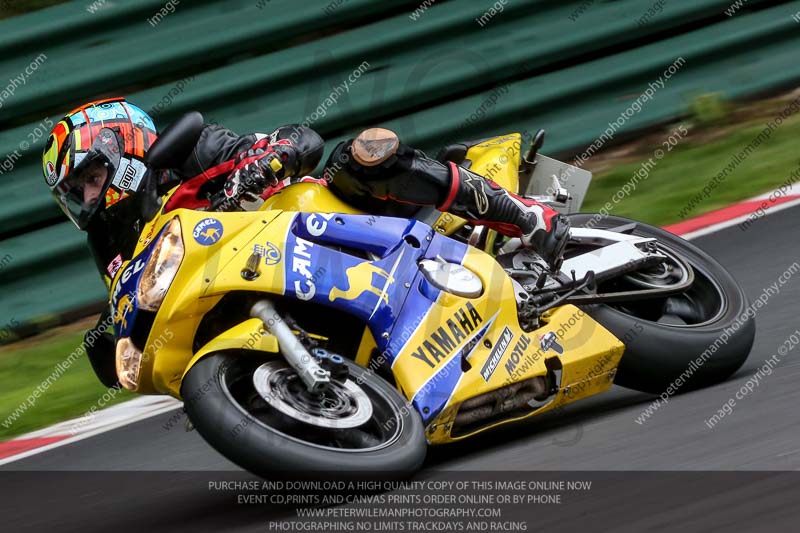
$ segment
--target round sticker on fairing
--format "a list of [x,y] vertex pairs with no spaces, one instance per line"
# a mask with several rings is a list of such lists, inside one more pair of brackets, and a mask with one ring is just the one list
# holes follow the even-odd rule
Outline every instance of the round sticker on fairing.
[[223,225],[218,219],[212,218],[205,218],[197,223],[193,230],[192,236],[198,244],[205,246],[209,246],[218,242],[221,238],[223,234]]

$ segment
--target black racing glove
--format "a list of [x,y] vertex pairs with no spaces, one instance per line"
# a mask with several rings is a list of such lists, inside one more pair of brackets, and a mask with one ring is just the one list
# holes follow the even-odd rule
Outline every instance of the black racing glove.
[[244,199],[255,201],[261,192],[269,186],[276,184],[284,172],[284,168],[281,162],[281,156],[270,149],[258,148],[243,152],[237,156],[237,161],[233,170],[224,184],[224,194],[227,199]]

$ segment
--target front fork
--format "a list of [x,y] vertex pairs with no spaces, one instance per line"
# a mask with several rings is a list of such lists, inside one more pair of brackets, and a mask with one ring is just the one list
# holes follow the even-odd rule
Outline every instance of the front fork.
[[316,358],[312,356],[306,348],[278,313],[272,303],[268,300],[261,300],[251,307],[251,316],[261,320],[266,330],[270,332],[278,341],[280,351],[290,365],[298,374],[310,392],[317,393],[324,391],[331,380],[331,373],[321,367]]

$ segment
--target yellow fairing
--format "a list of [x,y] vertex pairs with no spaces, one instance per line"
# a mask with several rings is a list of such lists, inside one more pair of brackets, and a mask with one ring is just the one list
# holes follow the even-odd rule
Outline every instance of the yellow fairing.
[[[294,214],[283,211],[361,213],[340,200],[325,187],[315,183],[299,183],[291,186],[291,194],[276,194],[265,203],[260,212],[206,212],[182,209],[155,217],[145,228],[134,252],[134,258],[156,237],[166,224],[176,216],[180,216],[185,250],[183,263],[158,311],[145,348],[136,392],[144,394],[168,394],[180,398],[180,384],[183,376],[200,357],[212,351],[233,348],[235,343],[250,340],[254,321],[245,322],[214,339],[193,356],[194,337],[200,318],[213,308],[226,293],[238,290],[250,290],[282,294],[284,289],[284,271],[281,263],[260,266],[260,276],[253,282],[243,281],[240,272],[256,245],[265,246],[267,238],[261,234],[269,223],[271,239],[276,235],[285,236]],[[219,240],[214,246],[203,246],[193,238],[192,231],[198,222],[207,218],[217,219],[224,229]],[[277,352],[277,344],[270,335],[260,335],[257,350]],[[158,358],[148,357],[157,349]]]
[[[491,256],[469,248],[463,264],[481,278],[485,288],[483,294],[475,299],[462,298],[443,292],[424,317],[420,317],[420,324],[405,344],[405,348],[394,361],[393,372],[398,385],[409,399],[436,375],[452,357],[456,356],[469,341],[471,336],[477,333],[491,321],[495,324],[516,324],[517,319],[515,306],[505,305],[503,301],[510,293],[513,300],[513,287],[510,279]],[[444,350],[436,340],[444,338],[444,333],[457,344],[449,350]],[[449,320],[456,329],[450,329]],[[438,331],[440,327],[444,328],[443,332]],[[430,387],[437,385],[432,381]],[[486,338],[492,338],[487,332]],[[435,349],[430,349],[426,342]]]
[[277,339],[272,335],[266,332],[260,319],[252,318],[237,325],[222,333],[209,342],[198,351],[187,365],[182,379],[198,360],[211,353],[227,350],[253,350],[263,352],[272,352],[278,354],[279,346]]
[[[421,391],[434,391],[449,395],[443,411],[429,424],[427,438],[433,444],[444,443],[460,439],[513,420],[505,419],[464,434],[452,435],[453,422],[459,406],[463,401],[511,384],[547,374],[546,360],[558,360],[562,369],[560,391],[544,406],[512,419],[519,420],[609,389],[625,346],[613,335],[578,308],[570,305],[557,308],[543,318],[544,324],[539,329],[526,333],[519,325],[515,306],[506,304],[514,299],[512,283],[493,258],[471,248],[462,264],[482,278],[486,290],[476,299],[467,299],[444,293],[432,307],[395,361],[393,371],[399,387],[411,402]],[[468,355],[470,369],[463,373],[460,364],[446,368],[452,358],[459,357],[463,347],[470,346],[471,336],[487,325],[488,329]],[[484,378],[485,366],[500,338],[511,337],[487,380]],[[540,340],[549,332],[554,332],[564,353],[558,354],[554,349],[542,350]],[[448,379],[448,372],[455,372],[459,375],[456,386],[449,392],[443,385]],[[448,350],[442,349],[443,332],[459,343]]]
[[487,140],[470,148],[465,156],[472,162],[470,170],[494,181],[505,188],[517,193],[519,186],[518,174],[522,139],[520,133],[512,133]]
[[[137,246],[136,254],[175,216],[180,216],[183,241],[185,247],[184,260],[157,313],[144,352],[137,393],[146,394],[169,394],[179,398],[181,379],[193,360],[193,342],[199,320],[218,303],[222,296],[232,291],[252,288],[267,292],[282,293],[284,281],[283,269],[278,266],[262,266],[257,289],[241,278],[240,272],[256,244],[264,244],[261,234],[270,222],[275,221],[270,229],[285,235],[291,215],[282,215],[281,211],[267,212],[206,212],[181,209],[156,218],[150,231],[146,229],[143,235],[148,235]],[[207,218],[214,218],[222,224],[222,234],[215,246],[203,246],[191,234],[197,223]],[[247,342],[252,320],[239,325],[243,330],[229,330],[204,348],[228,348],[236,332],[245,334],[240,338]],[[259,347],[268,351],[276,351],[269,336],[261,336]],[[148,357],[149,353],[156,350],[159,357]],[[234,260],[235,268],[226,268]]]
[[356,209],[342,201],[323,185],[311,182],[302,182],[291,185],[290,194],[286,194],[286,189],[268,198],[260,209],[265,210],[273,210],[278,209],[288,211],[329,213],[364,214],[364,212]]
[[[464,375],[442,413],[429,425],[428,438],[431,443],[444,443],[463,439],[502,424],[521,420],[605,391],[611,387],[616,370],[624,351],[624,346],[620,341],[593,319],[574,306],[563,306],[547,317],[550,321],[538,329],[526,334],[517,329],[511,328],[515,333],[512,343],[489,383],[484,382],[479,372],[480,364],[476,364],[471,371]],[[494,389],[538,376],[544,376],[547,372],[546,363],[547,359],[558,359],[562,367],[561,385],[556,395],[550,398],[546,404],[523,415],[484,425],[473,431],[455,435],[451,434],[455,417],[462,402]],[[541,337],[552,331],[563,331],[563,337],[559,337],[559,343],[563,348],[563,354],[558,354],[552,350],[544,351],[539,344]],[[523,336],[529,343],[510,373],[507,368]],[[472,358],[481,363],[486,360],[492,349],[480,346]]]

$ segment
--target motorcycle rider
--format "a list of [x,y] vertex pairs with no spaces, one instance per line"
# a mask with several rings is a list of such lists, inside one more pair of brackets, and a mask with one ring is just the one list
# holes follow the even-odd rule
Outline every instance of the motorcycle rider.
[[[307,177],[319,164],[324,150],[323,139],[310,128],[294,125],[280,127],[268,135],[257,133],[240,136],[216,124],[206,124],[190,157],[177,169],[157,172],[146,168],[143,157],[157,136],[154,122],[143,110],[119,97],[87,103],[69,112],[54,127],[46,143],[43,155],[44,178],[59,206],[76,226],[87,233],[89,247],[108,285],[123,262],[131,258],[145,220],[142,203],[147,190],[161,194],[180,184],[163,208],[165,212],[178,208],[209,209],[211,196],[223,193],[234,204],[241,197],[253,200],[254,192],[265,199],[291,183],[309,179],[327,184],[354,207],[378,214],[406,214],[417,206],[431,206],[490,227],[506,235],[520,237],[524,245],[532,247],[554,268],[558,265],[568,237],[569,222],[552,208],[509,192],[492,181],[452,162],[443,163],[401,143],[393,132],[380,128],[372,128],[335,147],[323,171],[324,180]],[[101,334],[109,323],[107,314],[85,335],[84,344],[94,371],[106,387],[116,385],[114,338],[109,333]],[[278,156],[282,166],[276,173],[269,162]]]

